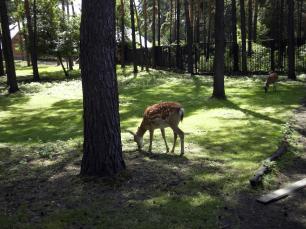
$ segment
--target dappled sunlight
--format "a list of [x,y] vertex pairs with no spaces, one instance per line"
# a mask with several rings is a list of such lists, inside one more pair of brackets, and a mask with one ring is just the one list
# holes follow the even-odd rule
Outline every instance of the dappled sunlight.
[[[212,78],[208,76],[192,76],[155,70],[134,75],[129,67],[124,71],[118,67],[118,81],[120,93],[120,111],[122,144],[127,170],[116,178],[111,180],[82,178],[78,176],[82,154],[82,89],[80,80],[56,81],[46,79],[45,83],[22,83],[20,93],[0,96],[0,116],[0,158],[4,160],[0,164],[0,180],[4,193],[14,193],[13,198],[24,201],[23,207],[7,206],[17,212],[16,217],[26,217],[23,221],[27,226],[37,217],[34,209],[43,209],[44,217],[39,218],[40,226],[55,228],[68,227],[77,222],[96,222],[105,227],[133,227],[136,222],[139,227],[148,227],[156,222],[161,227],[187,228],[191,225],[205,225],[216,228],[216,218],[224,209],[225,200],[234,200],[235,194],[248,189],[248,180],[254,171],[265,158],[275,151],[282,137],[283,126],[290,119],[293,108],[297,107],[304,94],[305,87],[302,82],[281,81],[277,91],[264,94],[262,87],[262,78],[226,78],[226,86],[227,100],[223,101],[210,98],[212,91]],[[131,134],[127,130],[136,131],[141,122],[144,109],[148,106],[161,101],[176,101],[181,103],[185,110],[184,120],[179,126],[185,133],[185,156],[179,156],[180,142],[178,142],[174,153],[166,153],[166,148],[159,130],[155,130],[152,153],[148,153],[149,135],[145,134],[143,151],[139,152]],[[173,131],[167,127],[166,134],[169,147],[173,146]],[[11,152],[2,155],[1,150]],[[27,187],[28,193],[22,192]],[[16,220],[14,215],[9,220]],[[37,196],[38,188],[41,195]]]

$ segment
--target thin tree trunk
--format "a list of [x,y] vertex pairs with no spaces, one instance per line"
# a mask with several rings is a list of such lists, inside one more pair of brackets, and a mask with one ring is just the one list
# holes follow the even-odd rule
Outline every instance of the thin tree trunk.
[[145,40],[145,57],[146,71],[150,70],[149,69],[148,67],[149,63],[148,56],[148,51],[147,40],[148,36],[147,32],[148,28],[147,15],[147,0],[144,0],[144,20],[145,26],[144,24]]
[[71,2],[72,14],[75,18],[76,15],[74,6],[74,2],[72,0]]
[[190,18],[190,13],[189,9],[190,5],[188,4],[188,0],[184,0],[185,12],[185,19],[187,31],[187,41],[188,59],[188,72],[192,74],[193,74],[193,62],[192,49],[192,45],[193,37]]
[[254,13],[253,26],[253,41],[256,42],[257,40],[257,29],[258,13],[259,7],[259,3],[258,1],[260,0],[254,0],[255,2],[255,9]]
[[294,26],[294,1],[290,0],[287,0],[288,10],[288,24],[287,28],[288,32],[288,78],[294,80],[296,80],[295,67],[295,45]]
[[0,76],[4,76],[5,75],[3,61],[3,52],[2,48],[3,46],[2,37],[1,30],[0,32]]
[[84,134],[83,155],[80,174],[84,176],[113,176],[125,169],[125,164],[122,155],[119,113],[119,107],[118,90],[115,67],[115,51],[116,47],[115,38],[115,1],[111,0],[84,0],[82,5],[80,55],[83,92],[84,120]]
[[34,1],[34,6],[33,4],[34,13],[33,11],[34,17],[34,31],[33,29],[31,16],[30,11],[29,0],[25,0],[24,2],[26,18],[27,18],[28,36],[29,40],[29,44],[31,59],[33,71],[33,80],[35,81],[39,81],[40,79],[38,70],[37,57],[36,39],[36,35],[35,32],[36,28],[35,23],[36,25],[36,1]]
[[248,56],[251,56],[252,54],[252,32],[253,28],[252,27],[253,11],[253,4],[252,0],[248,0]]
[[10,35],[9,25],[9,21],[7,9],[6,1],[0,1],[0,8],[1,26],[3,35],[2,40],[4,57],[5,57],[6,70],[8,86],[9,86],[8,92],[10,93],[14,93],[19,90],[18,88],[16,76],[14,60],[12,47],[12,43]]
[[158,28],[157,33],[158,31],[157,37],[158,35],[158,46],[162,45],[161,44],[161,11],[160,6],[161,8],[160,4],[160,0],[157,0],[158,6],[157,5],[158,9],[158,24],[157,26]]
[[[29,46],[30,46],[28,37],[26,32],[24,30],[23,34],[24,38],[25,50],[25,54],[28,68],[30,65],[31,67],[31,61],[29,51]],[[25,18],[22,18],[21,24],[22,22],[22,27],[25,28],[25,22],[24,24]]]
[[69,78],[69,74],[66,69],[63,63],[62,58],[58,53],[58,60],[62,68],[66,78]]
[[137,25],[139,36],[139,40],[141,51],[141,56],[142,54],[141,61],[141,70],[145,69],[144,68],[144,54],[143,52],[142,37],[140,25],[140,22],[137,9],[135,2],[135,0],[133,0],[134,7],[137,21]]
[[280,0],[280,4],[279,21],[279,46],[278,61],[278,65],[279,67],[283,67],[284,48],[284,0]]
[[173,18],[173,0],[170,0],[170,23],[169,38],[169,43],[171,46],[172,42],[172,28],[173,24],[172,26]]
[[246,30],[245,13],[244,0],[240,0],[240,6],[241,24],[241,31],[242,49],[242,72],[245,73],[247,72],[247,61],[246,44]]
[[152,62],[153,67],[156,67],[156,52],[155,54],[156,48],[156,0],[153,0],[152,18],[152,54],[153,56],[152,61],[153,63]]
[[224,54],[225,48],[224,44],[225,39],[224,24],[224,0],[216,0],[215,27],[215,49],[214,70],[214,82],[213,95],[211,95],[215,98],[221,99],[225,99],[224,80]]
[[136,43],[135,28],[135,24],[134,11],[133,0],[130,0],[130,9],[131,19],[132,35],[132,42],[133,56],[132,54],[133,58],[133,72],[136,74],[138,71],[136,61]]
[[231,0],[232,14],[232,32],[233,42],[232,46],[233,60],[233,70],[234,72],[238,72],[239,70],[239,48],[237,40],[237,21],[236,10],[237,12],[236,5],[236,0]]
[[176,18],[176,65],[178,69],[181,69],[181,62],[180,45],[180,0],[176,0],[177,10],[176,15],[177,13]]
[[121,67],[124,68],[125,68],[125,24],[124,19],[125,15],[124,4],[124,0],[121,0]]

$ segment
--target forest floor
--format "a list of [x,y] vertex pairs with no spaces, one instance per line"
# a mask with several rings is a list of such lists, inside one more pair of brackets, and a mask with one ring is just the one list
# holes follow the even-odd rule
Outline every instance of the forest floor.
[[[118,68],[118,80],[120,95],[120,110],[124,156],[127,167],[126,171],[112,179],[92,178],[83,178],[79,176],[82,142],[82,99],[81,84],[76,70],[72,79],[65,80],[58,67],[41,66],[40,70],[43,76],[43,83],[30,83],[29,78],[31,69],[19,66],[18,75],[21,91],[14,95],[6,95],[4,78],[0,80],[0,228],[306,228],[306,192],[302,190],[287,198],[268,205],[261,205],[254,200],[261,195],[305,176],[306,164],[305,148],[306,108],[301,106],[301,102],[305,95],[305,75],[300,75],[300,81],[282,81],[278,83],[277,91],[264,94],[262,87],[264,76],[248,77],[227,77],[225,81],[227,101],[220,101],[209,98],[212,92],[212,77],[184,75],[152,70],[148,73],[142,72],[135,76],[131,72],[130,68],[124,71]],[[187,114],[180,126],[186,134],[185,143],[185,156],[179,157],[179,145],[174,154],[167,154],[160,134],[156,130],[152,153],[136,151],[136,145],[126,130],[135,130],[139,124],[145,107],[160,101],[179,101],[184,107]],[[264,160],[277,149],[284,133],[290,129],[290,150],[274,165],[271,173],[266,175],[261,186],[255,189],[249,186],[249,179]],[[168,144],[172,144],[172,132],[167,130]],[[144,151],[148,148],[148,139],[146,135]]]

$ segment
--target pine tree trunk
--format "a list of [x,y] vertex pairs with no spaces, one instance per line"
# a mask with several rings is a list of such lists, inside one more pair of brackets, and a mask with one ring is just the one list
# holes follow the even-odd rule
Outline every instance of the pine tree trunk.
[[180,0],[176,0],[177,9],[176,16],[176,65],[178,69],[181,69],[181,61],[180,44],[180,9]]
[[251,56],[252,54],[252,32],[253,28],[252,27],[253,11],[253,4],[252,0],[248,0],[248,56]]
[[255,9],[253,23],[253,41],[256,42],[257,40],[257,29],[258,13],[259,7],[259,3],[258,1],[260,0],[254,0],[255,2]]
[[224,21],[224,0],[216,0],[215,27],[215,48],[214,69],[214,82],[213,95],[211,95],[215,98],[221,99],[225,99],[224,80],[224,57],[225,45],[224,40],[225,42]]
[[2,37],[1,30],[0,32],[0,76],[4,76],[5,75],[3,61],[3,52],[2,48],[3,46]]
[[158,35],[158,46],[162,45],[161,44],[161,11],[160,6],[161,8],[160,1],[161,0],[157,0],[158,6],[157,5],[158,9],[158,24],[157,26],[158,28],[157,33],[158,31],[157,37]]
[[185,12],[185,19],[187,31],[187,41],[188,59],[188,72],[192,74],[193,74],[193,61],[192,50],[192,46],[193,36],[192,31],[190,18],[190,14],[188,0],[184,0]]
[[121,67],[124,68],[125,66],[125,24],[124,19],[125,15],[124,4],[124,0],[121,0],[121,27],[120,25],[121,31],[121,59],[120,57],[121,61]]
[[156,52],[155,54],[156,48],[156,0],[153,0],[152,18],[152,57],[153,55],[152,59],[152,63],[153,67],[156,67]]
[[136,16],[137,24],[138,31],[139,35],[139,39],[141,51],[141,70],[145,69],[144,68],[144,55],[143,48],[142,39],[142,35],[140,26],[140,22],[137,9],[136,5],[135,0],[133,0],[134,8]]
[[74,6],[74,2],[72,0],[71,2],[72,14],[75,18],[76,15]]
[[278,65],[279,67],[283,67],[284,49],[284,16],[284,0],[280,0],[280,4],[279,21],[279,41],[280,41],[278,57]]
[[111,0],[106,0],[102,1],[98,0],[88,0],[82,2],[81,30],[80,53],[83,94],[84,116],[84,149],[81,167],[81,175],[86,176],[112,176],[125,169],[125,164],[122,156],[122,152],[120,131],[119,108],[118,89],[115,68],[115,51],[116,47],[115,38],[115,1]]
[[244,0],[240,0],[240,6],[241,24],[241,31],[242,49],[242,72],[245,73],[247,72],[247,61],[246,44],[246,30],[245,13]]
[[170,0],[170,21],[169,25],[170,23],[169,38],[169,45],[173,44],[172,43],[172,29],[173,15],[173,0]]
[[[29,45],[30,46],[28,37],[26,32],[23,33],[24,38],[25,50],[25,54],[28,68],[30,65],[31,67],[31,61],[29,51],[30,53],[29,49]],[[24,27],[25,29],[25,22],[24,24],[25,18],[23,17],[21,21],[23,29]]]
[[9,25],[9,21],[7,9],[6,1],[0,1],[0,8],[1,26],[3,35],[2,39],[4,58],[5,58],[6,70],[8,86],[9,86],[8,92],[10,93],[14,93],[19,90],[18,88],[16,76],[14,60],[12,47],[12,43],[10,35]]
[[232,33],[233,41],[232,45],[233,61],[233,70],[234,72],[238,72],[239,70],[239,48],[237,40],[237,19],[236,12],[237,14],[236,4],[236,0],[231,0],[232,14]]
[[132,42],[133,56],[132,54],[133,58],[133,72],[136,74],[138,72],[136,60],[136,43],[135,28],[135,24],[134,11],[133,0],[130,0],[130,9],[131,21],[132,37]]
[[35,81],[39,81],[40,79],[38,70],[37,57],[36,38],[35,29],[36,31],[36,5],[36,1],[34,1],[33,9],[35,10],[33,11],[34,17],[34,31],[33,28],[32,21],[30,11],[29,0],[25,0],[24,3],[25,8],[25,12],[27,20],[28,35],[30,52],[32,65],[33,71],[33,80]]
[[148,29],[147,12],[147,0],[144,0],[144,20],[145,22],[144,27],[145,33],[144,37],[145,41],[145,57],[146,71],[150,70],[149,69],[149,66],[148,51],[147,41],[148,37],[147,31]]
[[294,1],[290,0],[287,0],[288,10],[288,24],[287,28],[288,32],[288,78],[294,80],[296,80],[295,67],[295,44],[294,25]]

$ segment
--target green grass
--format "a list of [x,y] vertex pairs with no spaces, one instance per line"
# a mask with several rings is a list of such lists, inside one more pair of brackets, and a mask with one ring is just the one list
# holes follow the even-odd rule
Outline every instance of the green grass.
[[[277,92],[263,93],[261,77],[247,78],[225,78],[227,101],[211,100],[212,88],[212,77],[182,75],[161,71],[142,72],[134,77],[129,67],[124,71],[118,68],[118,77],[120,93],[120,109],[123,147],[128,170],[118,181],[105,182],[104,180],[85,181],[76,176],[81,155],[82,125],[82,96],[80,80],[57,81],[57,69],[51,66],[44,66],[45,78],[51,82],[37,83],[20,83],[21,91],[13,95],[0,95],[0,161],[0,182],[5,187],[13,184],[20,185],[29,183],[31,179],[42,178],[48,188],[42,198],[35,196],[34,211],[30,202],[23,202],[10,217],[0,216],[0,222],[5,225],[15,225],[22,228],[31,228],[35,227],[52,228],[77,227],[87,225],[99,228],[156,228],[156,224],[161,228],[213,228],[220,226],[218,216],[226,216],[223,210],[226,204],[238,205],[237,194],[249,190],[248,180],[263,160],[276,150],[282,137],[282,128],[290,120],[293,109],[299,106],[301,100],[305,95],[305,86],[303,82],[282,81],[278,83]],[[126,130],[135,130],[140,123],[143,112],[147,106],[161,101],[178,101],[184,106],[186,114],[180,126],[185,133],[185,156],[181,158],[177,146],[175,154],[165,154],[165,148],[160,133],[156,131],[152,154],[135,152],[136,147]],[[30,216],[36,212],[48,211],[33,224]],[[30,70],[21,66],[18,72],[20,80]],[[166,130],[168,142],[172,143],[172,131]],[[60,207],[53,206],[52,201],[62,203]],[[148,146],[148,136],[145,135],[145,150]],[[58,193],[62,198],[53,197],[52,192]],[[75,169],[71,173],[68,165],[74,165]],[[17,189],[17,194],[24,201],[24,194],[20,194]],[[1,154],[1,149],[10,152]],[[238,221],[234,218],[234,225],[238,225]]]

